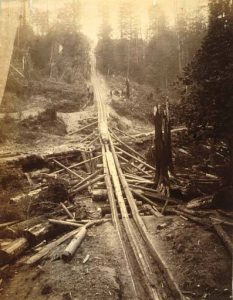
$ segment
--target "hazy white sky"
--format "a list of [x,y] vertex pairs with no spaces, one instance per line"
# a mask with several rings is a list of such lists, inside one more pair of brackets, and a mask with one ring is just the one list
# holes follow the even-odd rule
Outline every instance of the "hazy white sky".
[[[93,38],[97,37],[101,20],[100,16],[99,7],[99,3],[108,3],[110,10],[110,18],[111,24],[113,31],[113,35],[117,36],[118,30],[119,6],[121,1],[131,2],[131,7],[138,15],[140,19],[142,30],[143,33],[148,25],[148,15],[150,8],[152,4],[156,4],[160,6],[168,20],[170,25],[174,24],[175,12],[180,9],[183,8],[190,13],[196,8],[200,5],[206,4],[208,0],[80,0],[82,9],[81,10],[81,17],[82,31],[90,37]],[[32,8],[38,8],[42,10],[49,10],[51,15],[51,16],[55,16],[58,10],[65,5],[66,6],[74,0],[29,0]]]

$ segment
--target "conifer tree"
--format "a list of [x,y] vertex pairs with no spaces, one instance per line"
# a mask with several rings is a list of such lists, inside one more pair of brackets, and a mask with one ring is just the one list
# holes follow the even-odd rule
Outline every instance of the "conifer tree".
[[208,32],[203,41],[202,46],[192,62],[186,70],[183,80],[186,92],[184,93],[182,102],[185,120],[187,125],[196,132],[201,131],[210,137],[225,139],[228,143],[231,160],[231,185],[233,182],[233,0],[211,0],[209,4],[210,12]]

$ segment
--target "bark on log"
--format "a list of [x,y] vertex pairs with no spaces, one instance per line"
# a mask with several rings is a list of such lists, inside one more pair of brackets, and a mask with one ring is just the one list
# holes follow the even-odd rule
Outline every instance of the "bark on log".
[[82,139],[79,143],[82,144],[89,139],[95,136],[96,134],[95,130],[94,132],[93,132]]
[[85,226],[84,227],[80,229],[80,230],[75,236],[70,243],[66,248],[62,254],[62,258],[64,261],[68,261],[71,260],[76,251],[81,244],[85,237],[87,233],[87,230]]
[[4,249],[0,249],[0,266],[10,263],[12,261],[22,254],[29,246],[29,244],[26,238],[22,237],[17,239],[11,243],[5,248]]
[[147,197],[149,197],[159,201],[164,201],[162,202],[169,200],[170,203],[173,204],[178,204],[178,201],[176,199],[169,197],[164,196],[160,194],[154,189],[149,188],[137,185],[130,184],[130,188],[135,188],[135,189],[143,191],[143,194]]
[[[145,174],[145,175],[149,175],[150,177],[150,174],[139,167],[132,162],[129,161],[122,156],[120,155],[117,156],[127,164],[131,165],[132,167]],[[122,164],[121,165],[122,167]]]
[[115,148],[120,151],[121,151],[126,155],[131,158],[147,167],[148,168],[154,171],[155,171],[155,168],[141,160],[142,159],[139,159],[136,157],[132,155],[120,148],[116,146]]
[[85,152],[81,152],[82,157],[84,161],[86,161],[85,165],[87,172],[87,173],[91,173],[91,169],[89,163],[89,159],[87,157],[87,153]]
[[36,254],[29,258],[26,262],[27,265],[31,265],[36,263],[39,261],[51,251],[59,245],[61,244],[70,238],[77,233],[80,229],[76,229],[64,235],[55,241],[52,242],[48,244],[41,250]]
[[74,216],[65,205],[66,204],[60,203],[61,207],[63,208],[66,213],[71,219],[75,219]]
[[0,230],[1,230],[7,227],[15,224],[21,222],[18,220],[13,221],[4,223],[2,223],[0,225]]
[[27,239],[30,244],[31,245],[35,245],[46,239],[47,239],[55,234],[57,231],[54,226],[50,224],[48,222],[44,224],[39,224],[32,227],[28,229],[25,229],[23,233],[24,237]]
[[163,216],[157,209],[153,209],[156,207],[152,206],[154,207],[150,206],[149,205],[149,210],[156,218],[160,217],[164,217]]
[[79,129],[78,130],[71,133],[68,134],[70,135],[76,134],[82,131],[95,125],[99,122],[97,121],[94,122],[83,127]]
[[191,200],[187,205],[188,210],[189,209],[193,209],[204,208],[207,206],[208,207],[211,203],[212,205],[213,195],[209,195],[207,196],[199,197]]
[[125,132],[122,131],[117,128],[115,128],[113,129],[124,135],[130,138],[135,141],[135,138],[134,137],[130,135]]
[[[82,161],[78,163],[74,164],[69,167],[69,169],[71,169],[82,166],[84,164],[90,161],[95,161],[97,159],[102,157],[102,155],[98,155],[98,156],[88,159],[84,161]],[[65,170],[63,169],[59,169],[61,170],[58,170],[50,174],[55,174],[60,173]]]
[[101,174],[102,170],[100,170],[96,171],[95,173],[93,173],[81,181],[73,187],[73,189],[77,189],[78,188],[87,182],[94,178],[98,175]]
[[137,156],[144,160],[145,160],[145,157],[144,157],[139,153],[131,147],[129,146],[118,138],[110,129],[111,134],[112,132],[112,137],[122,145]]
[[94,220],[83,226],[75,236],[70,243],[66,248],[63,253],[62,255],[62,259],[65,261],[69,261],[73,256],[78,248],[81,244],[85,237],[87,233],[87,229],[93,226],[102,224],[103,223],[109,220],[105,219],[101,219],[103,220]]
[[7,227],[0,231],[0,238],[18,238],[23,236],[23,232],[24,230],[33,226],[37,224],[42,223],[45,219],[42,217],[33,217],[35,218],[31,218],[31,219],[16,223],[13,225]]
[[97,181],[101,181],[105,176],[106,175],[102,175],[98,177],[89,182],[88,182],[76,189],[71,192],[72,195],[77,194],[79,192],[80,192],[89,186],[97,182]]
[[83,226],[83,224],[81,224],[73,222],[62,221],[62,220],[49,219],[48,221],[52,224],[67,226],[76,227],[78,228]]
[[148,204],[152,206],[155,206],[155,204],[149,199],[139,192],[134,189],[131,189],[131,192],[137,196],[141,199]]
[[167,212],[173,213],[179,215],[179,216],[183,216],[187,218],[193,222],[197,224],[205,227],[209,229],[211,229],[211,223],[206,219],[201,218],[193,216],[187,213],[180,211],[177,210],[172,208],[167,208]]
[[82,180],[83,180],[83,177],[78,174],[72,170],[71,170],[59,162],[55,159],[53,159],[53,163],[54,162],[64,169],[69,173]]
[[233,244],[230,238],[226,233],[223,228],[220,224],[215,224],[214,222],[212,223],[215,230],[218,235],[226,248],[230,254],[232,258],[233,252]]
[[92,199],[94,202],[105,201],[107,200],[108,196],[108,194],[106,189],[93,189],[92,192]]

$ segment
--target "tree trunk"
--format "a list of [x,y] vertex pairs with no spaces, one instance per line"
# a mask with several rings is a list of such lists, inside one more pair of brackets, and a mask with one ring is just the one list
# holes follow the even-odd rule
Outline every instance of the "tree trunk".
[[157,110],[155,113],[154,119],[155,131],[155,141],[154,139],[155,147],[155,166],[156,170],[155,175],[155,187],[157,187],[159,183],[161,171],[161,156],[163,148],[162,131],[162,117],[158,109]]
[[233,136],[230,136],[228,139],[228,147],[230,155],[230,164],[229,168],[230,166],[229,175],[229,184],[232,188],[233,186]]
[[[156,188],[160,187],[164,189],[165,186],[165,190],[169,185],[168,166],[167,152],[166,142],[167,144],[167,120],[166,115],[164,119],[164,116],[160,109],[157,107],[154,114],[155,134],[155,164],[156,168],[155,179],[155,184]],[[163,136],[163,126],[165,132]]]

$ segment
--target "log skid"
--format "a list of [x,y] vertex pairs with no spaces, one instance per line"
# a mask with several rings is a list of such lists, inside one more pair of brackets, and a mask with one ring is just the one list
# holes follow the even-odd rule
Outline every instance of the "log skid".
[[[75,255],[84,254],[81,260],[81,266],[87,268],[93,256],[83,251],[96,231],[92,227],[111,221],[118,238],[124,258],[124,262],[133,287],[133,294],[132,299],[173,300],[186,300],[187,291],[183,291],[169,261],[159,250],[155,237],[157,233],[152,231],[147,223],[148,218],[153,220],[153,226],[158,230],[167,225],[165,221],[177,220],[196,226],[209,234],[215,234],[231,256],[233,252],[233,244],[225,229],[226,226],[231,229],[233,224],[229,219],[200,209],[210,205],[214,195],[195,198],[186,205],[172,196],[171,181],[178,182],[173,172],[171,140],[171,131],[168,112],[164,123],[162,111],[156,115],[155,144],[157,151],[155,159],[155,166],[148,163],[144,156],[133,148],[132,143],[128,144],[125,140],[135,141],[134,137],[116,128],[110,129],[108,122],[108,115],[99,77],[95,71],[92,76],[92,81],[98,113],[98,120],[68,134],[74,137],[85,130],[93,128],[93,132],[80,139],[84,147],[73,153],[52,154],[45,159],[51,164],[52,168],[37,174],[25,173],[28,185],[35,189],[30,195],[39,195],[50,188],[54,182],[59,182],[59,187],[64,185],[64,195],[56,194],[56,198],[52,204],[44,198],[38,205],[50,203],[54,211],[23,221],[17,220],[0,224],[0,239],[4,240],[0,248],[0,267],[13,263],[19,259],[27,266],[37,265],[41,263],[46,264],[49,257],[49,263],[54,263],[53,255],[66,268],[80,260],[75,260]],[[13,203],[22,201],[25,195],[21,195],[12,199]],[[178,152],[190,158],[190,153],[180,148]],[[204,175],[215,182],[217,178],[213,175],[208,173]],[[85,211],[87,203],[96,211]],[[38,180],[43,181],[38,189]],[[161,219],[164,223],[157,226]]]

